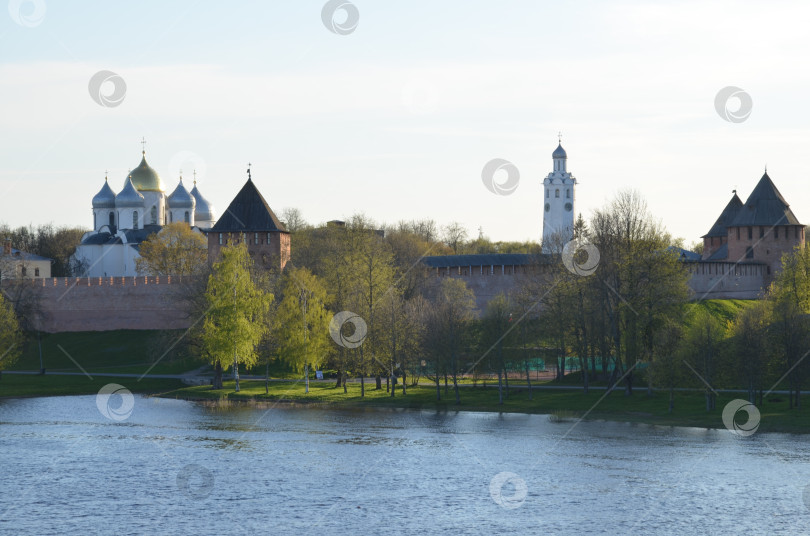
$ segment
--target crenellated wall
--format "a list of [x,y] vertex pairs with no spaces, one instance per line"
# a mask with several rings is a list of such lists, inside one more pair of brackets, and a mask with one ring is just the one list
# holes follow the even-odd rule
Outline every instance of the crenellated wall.
[[689,284],[694,293],[693,299],[699,300],[706,299],[758,299],[766,285],[768,264],[760,263],[740,263],[716,261],[704,261],[690,262],[685,262],[691,276]]
[[187,329],[195,319],[189,318],[188,307],[182,297],[185,286],[182,278],[168,276],[158,277],[48,278],[25,282],[38,297],[41,312],[36,323],[38,329],[48,332],[85,331],[100,331],[126,329],[147,330]]

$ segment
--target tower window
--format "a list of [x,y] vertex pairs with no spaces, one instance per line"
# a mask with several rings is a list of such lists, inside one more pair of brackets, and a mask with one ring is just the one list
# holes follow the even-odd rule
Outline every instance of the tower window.
[[39,268],[35,268],[35,277],[39,277],[40,275],[40,270]]
[[760,226],[759,229],[759,238],[763,238],[764,236],[764,227]]
[[189,211],[185,211],[184,214],[184,220],[185,222],[190,224],[190,215]]
[[571,197],[570,192],[571,194],[570,189],[567,189],[566,192],[566,198],[570,199]]
[[98,229],[97,220],[96,221],[96,216],[95,212],[93,217],[94,221],[94,226],[93,224],[94,229]]
[[113,212],[110,212],[109,215],[109,224],[111,227],[115,225],[115,216]]
[[270,244],[271,240],[271,233],[268,232],[267,234],[266,243],[269,244]]
[[546,197],[549,198],[550,196],[550,190],[548,189],[546,189]]
[[753,258],[754,256],[754,252],[752,247],[750,246],[746,248],[746,258]]
[[753,228],[749,226],[747,229],[748,233],[748,238],[750,241],[753,237]]
[[259,243],[258,233],[254,233],[254,245],[258,245]]
[[219,245],[222,245],[223,243],[223,234],[221,233],[219,233]]
[[561,190],[557,189],[555,191],[555,198],[559,198],[560,196],[560,191]]
[[774,229],[774,238],[779,238],[779,230],[777,226],[775,226]]
[[157,223],[157,207],[153,206],[152,205],[150,212],[150,214],[151,224],[156,225]]
[[133,214],[133,229],[136,230],[138,229],[138,211],[134,211]]
[[24,266],[22,266],[21,269],[21,273],[22,277],[25,277],[27,274],[27,268]]

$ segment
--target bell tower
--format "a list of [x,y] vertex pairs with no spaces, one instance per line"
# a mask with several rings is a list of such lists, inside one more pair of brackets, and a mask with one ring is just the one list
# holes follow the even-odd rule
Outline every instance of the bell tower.
[[543,195],[543,235],[542,246],[544,252],[561,251],[564,244],[573,239],[575,193],[576,181],[575,177],[567,171],[567,154],[561,145],[561,134],[558,138],[558,146],[552,154],[553,164],[553,170],[543,181],[544,188]]

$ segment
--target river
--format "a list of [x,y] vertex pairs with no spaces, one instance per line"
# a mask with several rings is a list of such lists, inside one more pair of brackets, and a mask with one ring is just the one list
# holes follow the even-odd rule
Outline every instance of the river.
[[553,422],[541,415],[395,410],[344,410],[286,407],[214,408],[193,402],[134,396],[128,406],[91,396],[0,400],[0,534],[370,534],[810,534],[810,443],[805,435],[763,434],[741,437],[727,431],[602,422]]

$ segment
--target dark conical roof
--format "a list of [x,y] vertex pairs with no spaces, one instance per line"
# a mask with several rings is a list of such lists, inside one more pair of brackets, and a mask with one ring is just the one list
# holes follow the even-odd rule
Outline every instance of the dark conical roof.
[[701,238],[712,237],[723,237],[727,236],[727,226],[729,226],[736,217],[743,204],[735,191],[733,196],[716,221],[707,234]]
[[799,225],[801,225],[791,209],[766,172],[732,222],[728,227],[747,226]]
[[562,148],[561,143],[558,143],[558,146],[553,153],[552,155],[552,159],[563,158],[567,159],[567,155],[565,150]]
[[287,232],[285,227],[270,208],[266,201],[250,179],[246,183],[236,196],[211,230],[215,232],[252,231],[278,231]]

